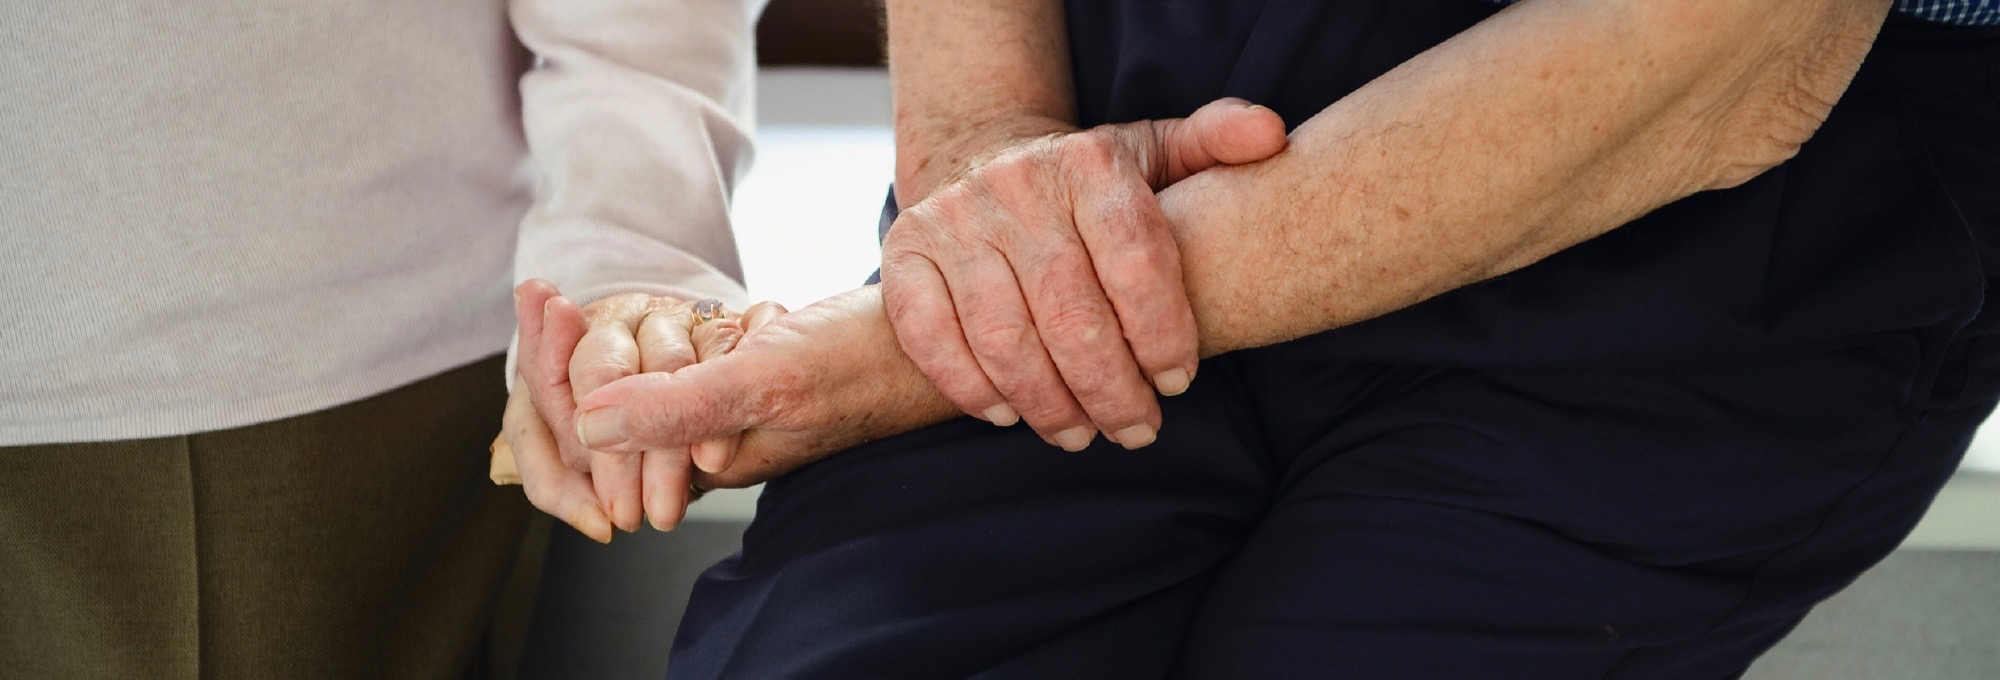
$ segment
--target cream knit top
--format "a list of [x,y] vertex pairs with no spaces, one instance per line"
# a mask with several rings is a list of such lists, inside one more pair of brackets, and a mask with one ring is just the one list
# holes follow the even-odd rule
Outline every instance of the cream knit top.
[[0,446],[177,435],[273,420],[358,400],[504,350],[512,334],[510,283],[529,276],[547,277],[579,300],[632,289],[743,302],[740,268],[727,220],[728,192],[748,166],[753,59],[750,33],[762,0],[266,0],[258,2],[65,0],[0,4]]

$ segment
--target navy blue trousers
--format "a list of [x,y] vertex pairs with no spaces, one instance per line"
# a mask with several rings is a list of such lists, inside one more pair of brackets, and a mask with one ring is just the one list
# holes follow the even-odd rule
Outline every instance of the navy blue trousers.
[[[1888,29],[1830,120],[1794,160],[1736,189],[1699,194],[1528,268],[1360,325],[1205,362],[1190,393],[1164,401],[1165,426],[1155,446],[1129,453],[1107,444],[1065,455],[1024,430],[962,419],[846,451],[769,483],[739,554],[708,570],[696,587],[672,655],[670,677],[696,678],[1384,678],[1734,678],[1811,609],[1893,549],[1915,524],[2000,394],[1996,314],[1981,310],[2000,263],[2000,32],[1898,24]],[[1267,103],[1295,124],[1374,76],[1491,13],[1480,0],[1074,1],[1069,16],[1080,106],[1086,123],[1181,115],[1223,94]]]

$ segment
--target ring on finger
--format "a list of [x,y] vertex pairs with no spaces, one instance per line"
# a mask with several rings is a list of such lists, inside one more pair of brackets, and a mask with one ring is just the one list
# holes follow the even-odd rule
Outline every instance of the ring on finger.
[[692,325],[697,326],[710,321],[725,318],[727,314],[726,308],[720,300],[713,298],[705,298],[694,303],[689,307]]

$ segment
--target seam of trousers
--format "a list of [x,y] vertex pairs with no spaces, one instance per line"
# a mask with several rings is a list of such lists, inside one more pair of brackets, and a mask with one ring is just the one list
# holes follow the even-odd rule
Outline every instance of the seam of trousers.
[[202,587],[203,569],[201,552],[203,535],[197,477],[200,473],[197,464],[193,435],[181,435],[174,438],[187,471],[187,478],[184,490],[187,495],[191,544],[193,590],[194,658],[193,678],[198,680],[207,676],[205,650],[209,633],[203,624],[205,594]]

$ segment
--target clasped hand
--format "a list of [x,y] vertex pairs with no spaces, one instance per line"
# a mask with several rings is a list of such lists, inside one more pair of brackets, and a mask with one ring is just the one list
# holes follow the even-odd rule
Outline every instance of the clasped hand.
[[504,419],[504,433],[530,502],[599,541],[609,541],[612,526],[635,532],[643,514],[655,527],[666,531],[678,523],[691,499],[690,466],[720,471],[734,454],[739,436],[723,436],[685,445],[665,446],[633,453],[593,451],[580,442],[574,420],[576,400],[615,380],[644,372],[665,375],[730,352],[744,335],[785,311],[773,303],[758,304],[743,313],[698,323],[687,300],[633,293],[606,297],[580,309],[546,282],[533,279],[515,289],[518,322],[517,378]]
[[670,528],[682,518],[691,489],[753,485],[843,448],[941,421],[962,412],[1005,426],[1023,419],[1050,444],[1079,451],[1100,431],[1128,449],[1151,444],[1161,424],[1153,390],[1172,396],[1187,388],[1198,359],[1198,339],[1179,264],[1180,250],[1154,193],[1211,166],[1262,161],[1285,147],[1283,122],[1273,112],[1238,100],[1221,100],[1184,119],[1138,122],[1012,142],[901,215],[884,243],[883,285],[852,290],[791,313],[765,302],[742,317],[693,326],[682,301],[644,296],[611,298],[580,311],[545,282],[531,281],[517,289],[520,382],[508,410],[505,431],[532,503],[599,541],[609,541],[612,526],[635,531],[641,509],[657,528]]
[[1199,362],[1197,331],[1183,277],[1180,248],[1155,193],[1209,167],[1262,161],[1286,147],[1284,122],[1272,111],[1237,99],[1223,99],[1203,107],[1185,119],[1141,121],[1052,134],[1012,143],[995,152],[972,152],[973,166],[900,214],[886,235],[881,275],[888,311],[901,346],[948,399],[965,413],[1006,427],[1024,419],[1046,442],[1070,451],[1081,451],[1100,433],[1129,450],[1152,444],[1162,424],[1154,391],[1171,397],[1187,389]]

